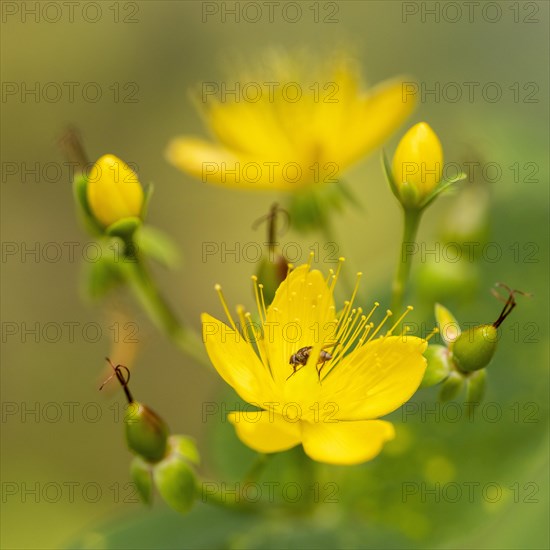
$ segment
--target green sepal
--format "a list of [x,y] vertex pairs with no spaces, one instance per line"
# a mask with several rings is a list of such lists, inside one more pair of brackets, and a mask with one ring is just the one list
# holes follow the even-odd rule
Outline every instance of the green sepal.
[[472,373],[472,374],[467,377],[467,402],[474,403],[480,403],[484,396],[486,388],[486,380],[487,378],[486,369],[482,369]]
[[164,500],[169,506],[181,514],[185,514],[190,511],[197,496],[197,490],[195,474],[185,458],[176,454],[172,454],[154,466],[153,474],[156,487]]
[[154,191],[154,187],[153,183],[149,183],[143,186],[144,197],[141,211],[140,216],[141,220],[145,220],[148,213],[150,202],[152,196]]
[[439,303],[435,303],[434,310],[435,317],[439,330],[439,334],[447,346],[453,343],[461,334],[461,329],[455,317],[449,310]]
[[133,481],[136,486],[139,495],[143,503],[151,506],[153,498],[153,484],[152,471],[150,465],[138,456],[135,456],[130,465],[130,474]]
[[452,364],[450,360],[448,349],[444,346],[440,345],[430,345],[423,354],[427,361],[427,366],[420,388],[427,388],[439,384],[448,377],[452,370]]
[[337,182],[327,184],[298,191],[292,194],[288,206],[288,210],[291,224],[293,229],[304,233],[313,230],[321,230],[329,225],[330,221],[330,214],[335,211],[340,212],[344,210],[344,204],[349,203],[358,204],[358,201],[353,196],[348,188],[343,183]]
[[126,438],[129,449],[150,463],[158,462],[166,456],[169,431],[167,426],[163,419],[150,409],[141,403],[135,402],[128,405],[128,411],[124,419],[126,431]]
[[453,178],[449,179],[443,178],[438,184],[425,198],[421,204],[419,208],[423,209],[430,205],[439,195],[459,182],[467,178],[466,174],[461,172]]
[[135,231],[141,226],[142,222],[140,218],[133,216],[129,216],[118,220],[106,228],[105,232],[110,236],[114,236],[122,238],[126,242],[132,240],[132,237]]
[[171,435],[168,442],[171,454],[178,454],[190,462],[198,465],[200,462],[200,456],[194,440],[188,436],[180,435]]
[[492,325],[482,325],[469,329],[462,333],[452,346],[453,360],[459,370],[466,372],[472,372],[483,368],[487,366],[491,360],[496,350],[498,337],[497,329]]
[[439,400],[443,402],[449,401],[455,398],[459,394],[462,389],[464,385],[464,377],[459,373],[453,370],[448,377],[443,383],[440,390],[439,395]]
[[82,174],[78,174],[73,181],[73,194],[77,207],[78,214],[87,231],[93,235],[98,236],[104,234],[104,229],[95,218],[92,213],[87,200],[87,192],[88,178]]
[[133,235],[133,241],[140,254],[155,260],[167,267],[171,268],[176,266],[180,259],[179,252],[172,240],[163,232],[157,229],[147,225],[141,225]]
[[391,190],[399,202],[401,202],[401,197],[399,191],[395,182],[393,178],[392,168],[390,163],[384,151],[382,151],[381,156],[382,164],[385,175],[388,182]]

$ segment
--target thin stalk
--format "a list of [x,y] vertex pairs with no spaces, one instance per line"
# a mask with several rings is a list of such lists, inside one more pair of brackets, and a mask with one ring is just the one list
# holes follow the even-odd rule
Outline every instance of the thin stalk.
[[412,264],[412,258],[413,256],[411,246],[416,243],[416,236],[421,218],[422,212],[418,210],[404,209],[404,222],[402,240],[397,268],[392,287],[392,311],[397,314],[402,311],[405,292]]
[[134,256],[125,263],[126,269],[125,273],[128,282],[141,304],[158,328],[168,336],[183,352],[202,365],[210,367],[211,365],[200,337],[191,329],[183,325],[158,290],[155,283],[143,261],[138,257]]

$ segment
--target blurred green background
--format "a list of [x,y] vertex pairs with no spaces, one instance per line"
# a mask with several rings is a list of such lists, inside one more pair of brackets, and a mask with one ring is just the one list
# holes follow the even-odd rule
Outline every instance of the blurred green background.
[[[2,381],[2,548],[235,547],[548,548],[548,534],[548,7],[548,2],[493,2],[474,8],[467,2],[299,2],[302,15],[294,22],[296,12],[284,2],[275,7],[271,23],[266,3],[256,2],[263,15],[254,23],[228,15],[224,22],[221,3],[185,1],[75,3],[73,15],[63,2],[2,2]],[[319,467],[319,480],[339,484],[338,503],[323,503],[313,517],[242,517],[200,506],[184,519],[158,501],[152,511],[144,510],[127,484],[129,456],[122,437],[122,392],[98,393],[105,355],[133,364],[132,391],[166,418],[174,432],[196,436],[204,458],[202,471],[213,478],[233,479],[252,458],[218,417],[203,423],[202,404],[222,398],[223,384],[217,375],[193,364],[157,331],[130,298],[122,295],[106,307],[86,304],[79,290],[83,253],[90,241],[75,217],[68,169],[55,141],[68,123],[79,127],[91,159],[109,152],[137,165],[142,182],[156,182],[148,222],[172,235],[184,257],[179,271],[155,270],[159,282],[178,312],[198,329],[200,312],[221,313],[212,285],[222,282],[230,302],[251,305],[249,277],[257,267],[241,258],[201,257],[204,242],[227,243],[227,247],[264,239],[250,227],[280,197],[274,193],[247,193],[210,187],[176,171],[163,157],[168,140],[179,134],[207,135],[187,91],[205,81],[225,81],[235,59],[252,63],[270,47],[307,48],[320,56],[346,46],[359,58],[369,84],[403,73],[429,88],[458,82],[464,98],[427,96],[407,124],[426,119],[440,136],[448,161],[476,160],[499,165],[503,176],[490,183],[489,233],[483,242],[495,243],[502,257],[479,257],[469,281],[448,282],[457,273],[454,264],[436,266],[449,273],[409,297],[430,326],[433,300],[443,300],[462,322],[491,322],[501,309],[488,290],[497,280],[535,294],[531,300],[523,299],[503,330],[503,338],[489,372],[488,409],[481,410],[476,422],[455,418],[453,409],[439,409],[426,419],[422,414],[437,401],[436,390],[419,391],[409,409],[393,413],[399,436],[376,461],[353,469]],[[349,171],[345,180],[364,206],[336,219],[339,252],[365,274],[364,302],[386,298],[397,255],[400,227],[397,204],[384,182],[377,153]],[[430,246],[438,239],[455,197],[441,198],[426,216],[418,238]],[[466,493],[459,498],[439,492],[441,502],[421,491],[455,483]],[[43,90],[49,82],[63,86],[59,101],[43,95],[21,94],[24,87]],[[300,236],[290,231],[282,239],[300,243],[306,257],[308,247],[323,242],[321,235]],[[265,475],[293,479],[283,455]],[[496,83],[503,93],[498,101],[488,101],[481,92],[486,83]],[[102,92],[96,103],[82,96],[86,82]],[[466,82],[478,82],[472,102],[467,96]],[[420,492],[404,496],[405,483],[412,483]],[[478,487],[472,499],[466,496],[468,484]],[[74,99],[68,95],[69,82],[76,82]],[[427,269],[418,258],[415,274]],[[385,147],[392,152],[399,135]],[[206,18],[213,5],[221,10]],[[24,332],[39,326],[39,335]],[[501,488],[501,499],[489,492]]]

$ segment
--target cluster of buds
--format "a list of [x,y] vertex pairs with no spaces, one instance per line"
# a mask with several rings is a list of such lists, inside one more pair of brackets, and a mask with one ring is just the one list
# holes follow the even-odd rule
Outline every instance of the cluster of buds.
[[508,294],[504,307],[498,317],[493,323],[479,325],[461,332],[460,327],[453,314],[446,308],[440,304],[435,304],[435,316],[443,341],[445,345],[430,345],[424,354],[428,362],[427,368],[421,387],[428,387],[441,383],[440,400],[445,401],[455,398],[466,384],[467,402],[474,403],[481,401],[485,390],[486,376],[486,368],[491,361],[496,351],[498,339],[498,329],[511,312],[516,307],[515,294],[528,295],[520,291],[510,289],[505,285],[498,282],[497,286],[505,288]]
[[197,495],[197,483],[193,466],[199,463],[199,455],[195,444],[190,437],[179,435],[170,435],[168,426],[160,416],[147,406],[134,400],[128,387],[129,377],[129,370],[122,365],[114,365],[107,359],[115,372],[108,380],[116,376],[123,388],[128,402],[127,413],[124,420],[126,440],[129,449],[135,456],[130,467],[131,476],[143,501],[148,504],[152,503],[154,485],[168,506],[183,514],[187,513],[192,507]]

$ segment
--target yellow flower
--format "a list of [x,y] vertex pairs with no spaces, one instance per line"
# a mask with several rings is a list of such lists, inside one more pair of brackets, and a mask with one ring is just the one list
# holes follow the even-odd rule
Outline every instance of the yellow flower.
[[[377,327],[370,321],[378,302],[367,315],[353,305],[360,277],[350,300],[345,302],[341,312],[337,315],[333,294],[341,264],[335,274],[332,270],[326,280],[318,270],[311,270],[309,265],[303,265],[292,271],[278,289],[271,305],[266,309],[261,288],[254,277],[260,324],[253,322],[250,314],[239,308],[239,327],[232,318],[219,285],[218,291],[231,327],[207,314],[202,315],[204,341],[209,357],[220,375],[247,402],[258,407],[260,411],[237,411],[230,413],[229,418],[243,443],[259,452],[268,453],[283,451],[301,444],[308,456],[317,461],[336,464],[356,464],[372,459],[380,452],[384,443],[395,436],[392,423],[377,418],[395,410],[410,398],[420,385],[427,364],[422,354],[426,347],[426,340],[406,335],[392,335],[406,313],[382,336],[378,336],[391,311]],[[300,361],[305,354],[310,360]]]
[[92,168],[88,177],[87,190],[87,201],[92,214],[103,226],[107,227],[122,219],[130,217],[139,217],[142,209],[144,198],[143,190],[137,176],[125,162],[110,153],[99,158]]
[[432,192],[442,179],[443,161],[443,153],[441,144],[436,134],[427,123],[421,122],[410,128],[400,141],[393,158],[392,173],[395,185],[406,206],[412,206],[420,203]]
[[[273,57],[265,72],[242,76],[237,82],[218,84],[204,83],[202,97],[204,117],[216,140],[212,142],[189,136],[175,138],[169,145],[166,156],[175,166],[205,182],[233,187],[291,191],[311,185],[335,182],[346,168],[382,144],[403,122],[414,106],[413,101],[403,99],[401,80],[389,80],[368,91],[362,91],[358,71],[342,58],[326,62],[321,66],[304,59],[297,61],[287,58]],[[217,91],[217,97],[211,97],[207,84]]]

